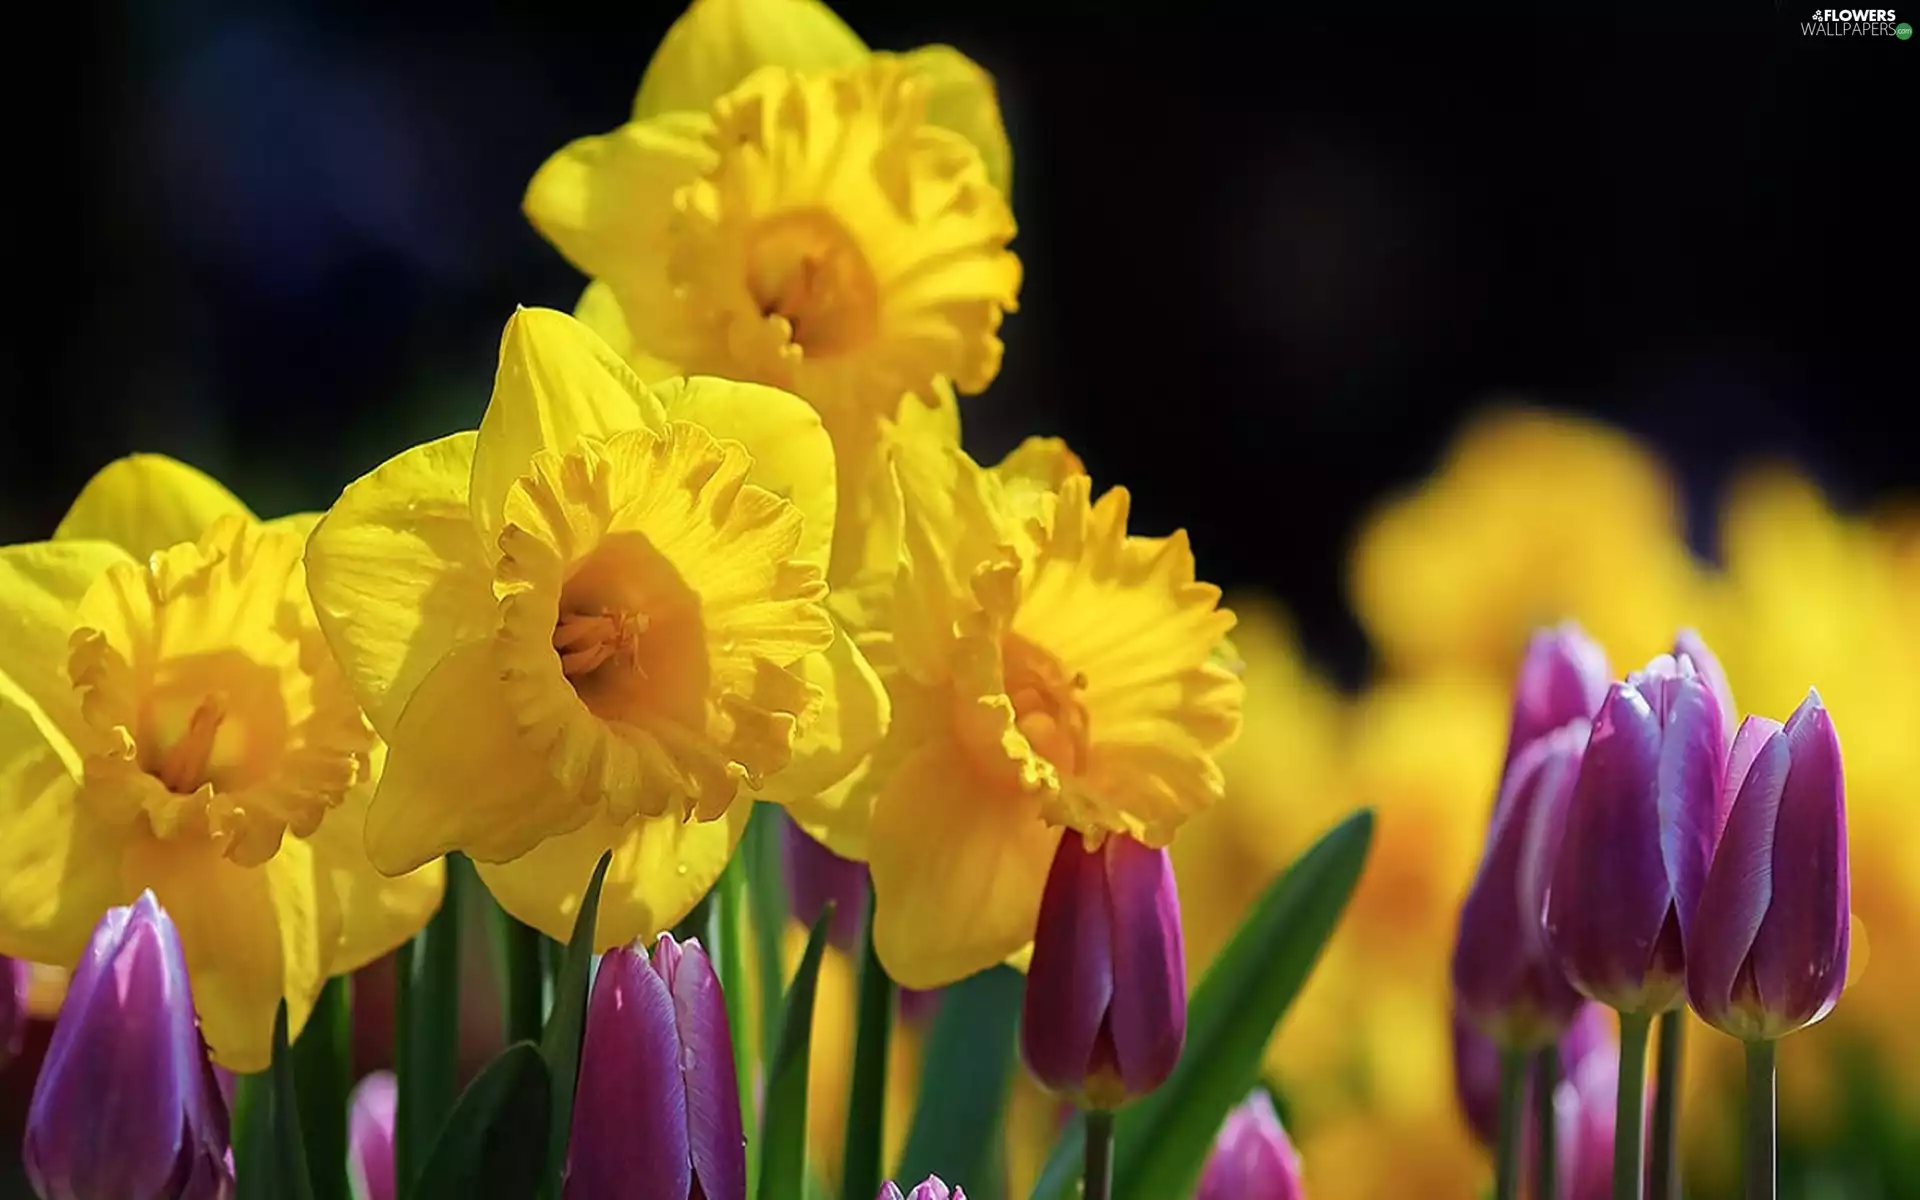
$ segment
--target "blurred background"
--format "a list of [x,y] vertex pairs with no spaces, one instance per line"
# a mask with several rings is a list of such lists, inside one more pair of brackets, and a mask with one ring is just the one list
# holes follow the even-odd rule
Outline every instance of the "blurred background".
[[[1794,1040],[1785,1073],[1791,1195],[1920,1197],[1920,1037],[1907,1002],[1920,970],[1920,502],[1912,435],[1916,179],[1908,159],[1920,46],[1887,38],[1814,38],[1763,5],[1729,19],[1384,11],[1255,18],[1243,6],[844,2],[836,9],[875,48],[954,44],[995,74],[1012,143],[1024,287],[998,382],[962,407],[969,449],[990,460],[1033,431],[1066,436],[1100,482],[1131,485],[1140,529],[1191,529],[1204,574],[1241,596],[1255,729],[1229,766],[1232,800],[1180,843],[1196,969],[1274,872],[1349,806],[1378,805],[1381,840],[1353,916],[1271,1058],[1318,1196],[1476,1195],[1486,1172],[1454,1109],[1446,1023],[1445,953],[1500,769],[1508,675],[1532,623],[1576,616],[1603,640],[1623,673],[1697,623],[1725,658],[1743,709],[1783,717],[1809,684],[1828,697],[1849,755],[1860,979],[1831,1024]],[[526,180],[566,140],[617,126],[677,3],[241,3],[151,1],[70,11],[60,87],[24,103],[7,249],[13,314],[0,332],[0,540],[43,538],[89,474],[130,450],[164,451],[219,475],[264,514],[325,506],[349,480],[403,447],[478,421],[501,327],[515,303],[570,307],[584,282],[520,217]],[[1730,1187],[1731,1135],[1704,1101],[1687,1118],[1700,1195]],[[1699,1053],[1700,1095],[1738,1081]],[[1015,1114],[1046,1130],[1047,1105],[1016,1096]]]

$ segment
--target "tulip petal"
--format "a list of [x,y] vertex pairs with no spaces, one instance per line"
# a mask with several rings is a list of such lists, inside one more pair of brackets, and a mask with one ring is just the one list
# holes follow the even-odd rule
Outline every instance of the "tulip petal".
[[1526,745],[1575,719],[1590,720],[1606,697],[1610,673],[1605,651],[1571,621],[1533,634],[1521,664],[1515,689],[1508,753],[1510,762]]
[[773,65],[809,72],[854,65],[867,56],[865,43],[826,5],[818,0],[696,0],[665,34],[647,68],[633,103],[636,120],[670,112],[703,111],[760,67]]
[[1193,1200],[1244,1200],[1257,1196],[1267,1200],[1297,1200],[1301,1197],[1300,1164],[1266,1090],[1258,1089],[1228,1115],[1204,1169]]
[[391,739],[409,699],[429,670],[456,646],[488,635],[499,624],[490,563],[471,517],[467,493],[477,435],[470,432],[450,436],[405,451],[348,486],[307,542],[305,561],[308,587],[319,622],[369,721],[382,736]]
[[565,1195],[572,1200],[584,1200],[640,1193],[675,1198],[691,1194],[692,1166],[687,1126],[687,1102],[673,998],[643,953],[620,946],[602,959],[588,1005],[566,1170]]
[[[1102,1024],[1116,1004],[1115,920],[1103,852],[1087,850],[1080,834],[1069,830],[1062,838],[1047,878],[1034,935],[1034,954],[1029,971],[1021,1019],[1021,1051],[1030,1070],[1049,1088],[1073,1092],[1085,1083]],[[1134,1049],[1142,1042],[1136,1022]],[[1150,995],[1141,1002],[1152,1005]]]
[[742,1200],[746,1193],[745,1145],[734,1062],[734,1049],[724,997],[707,954],[695,940],[683,944],[680,963],[669,979],[681,1046],[680,1064],[685,1081],[686,1119],[693,1172],[703,1195],[710,1200]]
[[348,1160],[355,1200],[398,1200],[394,1141],[398,1091],[396,1078],[391,1071],[378,1071],[363,1078],[354,1088],[350,1101]]
[[1130,1095],[1142,1095],[1158,1087],[1172,1071],[1180,1056],[1186,1032],[1186,979],[1180,909],[1170,856],[1166,851],[1147,848],[1128,836],[1110,838],[1103,859],[1110,897],[1111,987],[1110,1029],[1121,1075]]
[[1722,729],[1731,737],[1740,720],[1731,688],[1722,664],[1697,631],[1688,628],[1680,631],[1675,640],[1675,653],[1689,659],[1699,677],[1711,691],[1721,712]]
[[1746,759],[1740,765],[1742,781],[1699,900],[1695,918],[1695,939],[1687,948],[1688,997],[1702,1017],[1719,1027],[1726,1027],[1735,982],[1766,916],[1773,893],[1772,868],[1782,790],[1790,770],[1790,740],[1763,718],[1749,718],[1736,737],[1736,752]]
[[1668,681],[1659,761],[1659,799],[1661,850],[1680,927],[1682,949],[1689,948],[1694,912],[1713,856],[1715,840],[1725,822],[1722,788],[1727,744],[1718,701],[1706,683],[1694,676]]
[[1781,792],[1771,862],[1772,894],[1782,902],[1770,906],[1752,944],[1753,977],[1766,1013],[1786,1018],[1794,1029],[1821,1019],[1837,1001],[1846,977],[1849,946],[1850,906],[1844,792],[1840,747],[1830,715],[1815,694],[1808,697],[1786,723],[1784,736],[1791,750],[1791,763]]
[[140,561],[177,543],[195,541],[220,515],[237,514],[252,520],[252,513],[236,496],[209,475],[176,460],[158,454],[135,454],[112,462],[89,479],[54,532],[55,540],[95,540],[113,543]]
[[58,541],[0,547],[0,670],[71,744],[89,746],[95,735],[79,714],[79,697],[67,673],[69,639],[74,631],[76,607],[92,583],[114,565],[131,561],[125,551],[105,541]]

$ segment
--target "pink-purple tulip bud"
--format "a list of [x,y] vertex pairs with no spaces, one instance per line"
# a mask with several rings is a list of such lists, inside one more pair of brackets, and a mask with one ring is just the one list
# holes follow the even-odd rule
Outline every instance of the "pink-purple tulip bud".
[[1647,668],[1612,686],[1597,716],[1568,807],[1565,830],[1547,897],[1545,922],[1552,953],[1571,984],[1582,993],[1622,1012],[1653,1014],[1676,1008],[1683,999],[1686,954],[1696,907],[1725,811],[1722,786],[1726,748],[1722,698],[1685,653],[1657,657]]
[[844,951],[853,948],[858,940],[868,889],[868,870],[864,863],[843,859],[805,833],[792,819],[781,816],[783,861],[791,912],[803,925],[811,926],[830,900],[836,905],[829,932],[831,940]]
[[[1497,1140],[1501,1050],[1494,1042],[1456,1013],[1452,1023],[1456,1097],[1470,1131],[1481,1144],[1492,1149]],[[1570,1079],[1587,1058],[1598,1053],[1614,1054],[1613,1021],[1603,1006],[1585,1002],[1558,1041],[1561,1079]],[[1523,1111],[1533,1112],[1529,1099]]]
[[1550,874],[1561,848],[1568,804],[1588,738],[1588,721],[1580,716],[1524,745],[1510,762],[1496,805],[1484,855],[1462,909],[1451,970],[1457,1010],[1501,1047],[1528,1051],[1552,1043],[1584,1004],[1550,953],[1541,921]]
[[0,1069],[4,1069],[20,1051],[23,1043],[28,1013],[28,994],[31,967],[25,962],[0,956]]
[[1763,717],[1749,717],[1737,734],[1728,767],[1727,789],[1735,798],[1701,896],[1687,963],[1687,990],[1694,1009],[1707,1023],[1744,1040],[1774,1040],[1822,1019],[1837,1002],[1846,980],[1850,932],[1850,888],[1842,761],[1836,730],[1817,693],[1810,693],[1784,726]]
[[234,1194],[228,1119],[195,1017],[189,982],[176,928],[150,891],[129,907],[110,908],[100,920],[71,979],[29,1107],[23,1157],[28,1175],[41,1200],[102,1200],[111,1196],[161,1200],[219,1200]]
[[1022,1050],[1029,1069],[1047,1087],[1073,1097],[1083,1108],[1113,1109],[1158,1087],[1172,1071],[1183,1047],[1186,1028],[1186,988],[1179,904],[1169,856],[1124,835],[1110,835],[1098,849],[1089,849],[1082,835],[1070,830],[1061,838],[1041,901],[1022,1014]]
[[395,1200],[397,1193],[394,1141],[398,1091],[396,1077],[388,1070],[367,1075],[355,1087],[350,1098],[348,1156],[350,1181],[355,1200]]
[[1509,764],[1525,746],[1574,720],[1591,720],[1604,698],[1610,682],[1610,670],[1604,650],[1575,623],[1568,621],[1554,628],[1538,630],[1532,637],[1519,669],[1513,703],[1513,713],[1507,757]]
[[1564,1200],[1606,1200],[1613,1195],[1612,1181],[1619,1061],[1617,1047],[1610,1042],[1568,1069],[1556,1091],[1555,1103],[1560,1194]]
[[746,1196],[746,1165],[732,1039],[722,992],[707,955],[695,938],[681,944],[663,933],[650,956],[635,947],[618,947],[602,957],[589,1002],[568,1156],[565,1195],[573,1200],[625,1195],[741,1200]]
[[907,1193],[903,1194],[895,1182],[886,1180],[877,1196],[877,1200],[965,1200],[965,1192],[956,1186],[951,1188],[938,1177],[931,1175]]
[[1305,1196],[1299,1158],[1283,1128],[1268,1093],[1258,1089],[1229,1114],[1215,1142],[1193,1198],[1199,1200],[1301,1200]]

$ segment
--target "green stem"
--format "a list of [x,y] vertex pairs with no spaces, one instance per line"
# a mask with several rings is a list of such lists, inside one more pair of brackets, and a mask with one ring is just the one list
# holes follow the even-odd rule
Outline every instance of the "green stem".
[[1647,1014],[1620,1013],[1620,1058],[1614,1149],[1613,1189],[1614,1200],[1642,1200],[1645,1174],[1643,1155],[1645,1074],[1647,1050],[1652,1018]]
[[1496,1151],[1496,1200],[1516,1200],[1519,1195],[1520,1164],[1527,1055],[1524,1051],[1502,1050],[1500,1061],[1498,1131]]
[[754,1129],[753,1066],[745,1036],[747,1025],[747,975],[745,934],[748,885],[744,860],[737,853],[726,867],[717,886],[709,935],[710,949],[734,1042],[734,1068],[743,1129]]
[[523,924],[502,910],[495,913],[498,929],[505,1038],[508,1044],[524,1040],[538,1042],[545,1025],[546,973],[543,963],[544,934]]
[[461,900],[467,886],[466,873],[471,869],[459,855],[449,855],[446,861],[446,884],[441,907],[421,933],[402,949],[398,961],[399,1014],[396,1065],[399,1087],[396,1109],[396,1172],[400,1194],[407,1195],[456,1099],[459,1024]]
[[305,1144],[315,1195],[321,1200],[347,1200],[349,1194],[346,1164],[349,1095],[352,1085],[352,984],[350,976],[336,976],[326,983],[299,1038],[291,1049]]
[[1534,1200],[1556,1200],[1558,1192],[1556,1093],[1559,1082],[1560,1057],[1557,1044],[1550,1044],[1534,1053],[1534,1113],[1536,1140]]
[[1685,1030],[1687,1011],[1683,1008],[1665,1014],[1660,1018],[1656,1052],[1655,1096],[1650,1149],[1650,1191],[1652,1200],[1680,1200],[1680,1170],[1677,1141]]
[[1748,1200],[1775,1200],[1777,1179],[1776,1080],[1775,1042],[1771,1041],[1755,1041],[1746,1043],[1746,1130],[1745,1137],[1746,1193]]
[[1113,1157],[1113,1133],[1114,1113],[1102,1110],[1087,1110],[1085,1114],[1085,1162],[1082,1200],[1110,1200],[1111,1192]]
[[883,1171],[885,1095],[890,1039],[895,1000],[895,985],[878,959],[872,934],[874,902],[870,883],[862,932],[862,954],[858,977],[857,1032],[842,1175],[844,1196],[864,1197],[878,1192]]
[[[758,1031],[759,1056],[762,1062],[769,1060],[778,1041],[785,981],[781,953],[781,937],[788,918],[788,903],[780,845],[780,810],[769,804],[757,803],[751,816],[742,849],[750,878],[749,893],[760,996]],[[747,1040],[745,1030],[734,1031],[743,1046]]]

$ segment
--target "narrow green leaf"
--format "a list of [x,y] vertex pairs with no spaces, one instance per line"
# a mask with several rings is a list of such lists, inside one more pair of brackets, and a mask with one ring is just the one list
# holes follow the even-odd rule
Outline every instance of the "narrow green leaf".
[[610,850],[601,856],[586,888],[554,987],[554,1002],[539,1046],[551,1083],[549,1146],[545,1175],[546,1195],[559,1196],[559,1173],[563,1171],[582,1042],[599,901],[612,855]]
[[520,922],[494,902],[490,916],[501,995],[506,1042],[538,1041],[544,1024],[546,988],[542,943],[547,940],[540,932]]
[[760,1151],[761,1163],[758,1197],[762,1200],[788,1200],[802,1193],[806,1166],[807,1099],[813,1014],[819,967],[825,950],[834,906],[829,902],[813,925],[800,965],[786,996],[780,1035],[769,1061]]
[[[780,843],[782,813],[777,807],[763,802],[756,804],[740,852],[750,877],[749,892],[759,987],[759,1058],[766,1061],[778,1039],[784,978],[781,943],[789,909]],[[745,1041],[744,1030],[735,1027],[741,1041]]]
[[456,1098],[460,977],[460,931],[464,896],[472,885],[469,865],[461,855],[447,855],[445,892],[439,911],[402,952],[398,960],[400,980],[396,1067],[398,1090],[396,1110],[396,1175],[403,1194],[410,1186]]
[[293,1072],[297,1083],[302,1124],[315,1195],[320,1200],[349,1200],[346,1164],[349,1095],[352,1087],[352,982],[349,976],[336,976],[327,982],[292,1050]]
[[754,1128],[754,1068],[745,1037],[748,1008],[746,946],[748,909],[746,864],[737,853],[726,867],[716,889],[708,948],[722,992],[730,1028],[735,1034],[734,1068],[744,1130]]
[[862,1198],[877,1193],[882,1183],[887,1068],[896,989],[878,958],[872,935],[874,900],[869,881],[861,938],[862,952],[857,986],[856,1037],[842,1170],[843,1194]]
[[234,1120],[236,1192],[237,1200],[313,1200],[314,1194],[302,1134],[292,1054],[287,1044],[287,1015],[284,999],[276,1010],[272,1062],[267,1071],[238,1078]]
[[416,1185],[407,1193],[410,1200],[467,1200],[475,1196],[525,1197],[533,1194],[547,1173],[549,1120],[553,1093],[552,1080],[539,1048],[530,1041],[515,1042],[494,1059],[465,1089],[435,1141]]
[[278,1193],[290,1200],[314,1200],[314,1191],[302,1131],[297,1085],[292,1056],[288,1042],[288,1016],[284,999],[277,1005],[273,1038],[273,1058],[269,1073],[272,1081],[271,1142],[277,1180],[285,1190]]
[[968,1195],[988,1196],[1015,1059],[1015,1046],[1024,980],[1019,973],[1003,965],[975,975],[944,989],[925,1052],[922,1087],[897,1178],[917,1181],[932,1173],[968,1185]]
[[276,1181],[271,1142],[272,1130],[272,1080],[269,1071],[236,1076],[230,1127],[236,1174],[236,1200],[274,1200]]

